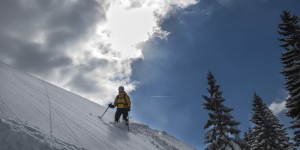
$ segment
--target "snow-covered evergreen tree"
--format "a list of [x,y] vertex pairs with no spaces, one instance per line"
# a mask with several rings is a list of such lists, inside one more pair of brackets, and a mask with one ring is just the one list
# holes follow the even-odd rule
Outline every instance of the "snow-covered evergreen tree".
[[209,111],[209,119],[203,128],[209,130],[206,132],[205,139],[205,144],[208,144],[207,149],[212,150],[226,150],[224,149],[232,150],[239,149],[240,145],[241,145],[239,137],[240,130],[237,129],[237,127],[240,123],[234,120],[232,115],[230,113],[233,109],[227,107],[222,103],[226,100],[222,97],[222,92],[219,90],[220,86],[216,85],[216,81],[213,75],[210,71],[207,78],[208,80],[209,89],[208,87],[209,96],[203,96],[205,100],[204,107],[206,109]]
[[252,140],[249,144],[250,148],[254,150],[285,150],[292,149],[292,145],[289,141],[289,138],[286,131],[283,127],[284,126],[279,123],[279,121],[273,113],[262,100],[258,95],[254,94],[252,105],[253,106],[252,113],[251,121],[253,122],[254,126],[253,131]]
[[244,135],[244,140],[246,143],[245,149],[248,150],[252,149],[251,148],[251,144],[252,146],[254,142],[253,129],[252,130],[249,126],[248,132],[247,130]]
[[292,15],[287,11],[283,11],[281,17],[282,23],[278,24],[280,29],[279,34],[283,36],[283,37],[279,39],[283,44],[280,46],[284,48],[284,52],[282,53],[281,60],[284,66],[284,71],[282,72],[285,77],[286,81],[285,83],[285,87],[289,93],[290,97],[287,100],[286,106],[288,109],[287,115],[293,119],[290,128],[295,129],[294,135],[295,135],[294,139],[299,147],[300,145],[300,27],[298,23],[299,19],[296,15]]

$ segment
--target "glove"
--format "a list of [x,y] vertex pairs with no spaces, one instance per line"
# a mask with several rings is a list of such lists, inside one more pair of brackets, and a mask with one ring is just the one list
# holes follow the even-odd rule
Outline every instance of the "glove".
[[111,102],[108,106],[108,107],[113,108],[115,107]]
[[128,112],[132,110],[131,109],[130,107],[128,108],[127,109]]

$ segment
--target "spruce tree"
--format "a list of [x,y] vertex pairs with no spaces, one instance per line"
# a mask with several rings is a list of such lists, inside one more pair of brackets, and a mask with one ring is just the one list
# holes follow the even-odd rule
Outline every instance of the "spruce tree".
[[229,148],[233,150],[236,145],[240,145],[239,136],[240,130],[237,129],[237,127],[240,123],[234,120],[232,115],[230,113],[233,109],[227,107],[222,103],[226,100],[222,97],[222,93],[220,90],[220,86],[216,85],[216,81],[213,76],[211,72],[210,71],[207,78],[208,80],[209,89],[208,87],[209,96],[203,96],[204,100],[205,98],[204,108],[209,111],[209,119],[203,128],[209,130],[206,132],[205,139],[205,144],[209,144],[208,145],[206,149],[212,150],[221,149],[221,150]]
[[283,127],[284,126],[279,123],[279,121],[273,113],[262,100],[258,95],[254,94],[252,105],[253,106],[252,113],[251,121],[253,122],[254,126],[252,134],[252,141],[249,142],[251,149],[256,150],[283,150],[292,149],[292,145],[289,141],[289,138],[286,131]]
[[248,132],[247,130],[244,135],[244,140],[246,143],[245,149],[248,150],[252,149],[251,148],[251,144],[252,146],[254,142],[253,129],[252,130],[249,126]]
[[300,146],[300,27],[298,23],[299,19],[296,15],[292,15],[287,11],[283,11],[281,17],[282,23],[278,24],[280,29],[279,34],[283,36],[283,37],[279,39],[282,43],[281,46],[284,50],[281,57],[282,64],[284,65],[284,70],[282,73],[285,77],[286,81],[285,83],[285,87],[288,92],[290,96],[287,100],[286,105],[288,109],[287,116],[291,117],[293,120],[291,123],[290,128],[294,129],[294,135],[295,135],[294,139],[297,145]]

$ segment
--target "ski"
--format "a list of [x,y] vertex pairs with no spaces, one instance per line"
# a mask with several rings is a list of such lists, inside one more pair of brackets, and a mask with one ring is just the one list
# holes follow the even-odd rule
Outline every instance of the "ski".
[[104,122],[104,120],[100,117],[102,116],[97,116],[97,118],[101,120],[103,124],[108,125],[106,126],[111,126],[124,130],[125,129],[129,131],[130,131],[129,124],[126,124],[122,122],[117,123],[115,122],[110,122],[108,123]]

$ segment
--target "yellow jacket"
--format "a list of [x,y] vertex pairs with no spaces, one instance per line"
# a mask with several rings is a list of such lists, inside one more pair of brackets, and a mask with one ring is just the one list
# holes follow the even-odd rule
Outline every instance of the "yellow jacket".
[[114,102],[114,106],[118,108],[129,108],[131,107],[131,103],[130,98],[127,94],[126,92],[120,92],[116,97]]

